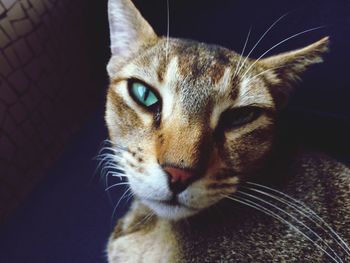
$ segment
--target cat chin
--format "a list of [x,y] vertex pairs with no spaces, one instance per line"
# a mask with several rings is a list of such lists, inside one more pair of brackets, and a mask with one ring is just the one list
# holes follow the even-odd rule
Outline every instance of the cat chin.
[[192,216],[198,212],[199,212],[199,210],[191,208],[181,204],[169,204],[164,202],[149,200],[143,200],[142,202],[153,211],[154,211],[156,215],[162,218],[169,220],[174,220],[174,221],[178,220]]

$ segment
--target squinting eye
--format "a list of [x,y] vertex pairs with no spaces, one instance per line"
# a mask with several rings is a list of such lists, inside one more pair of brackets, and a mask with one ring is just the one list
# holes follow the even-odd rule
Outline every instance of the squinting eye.
[[258,108],[252,107],[242,107],[244,108],[240,108],[232,110],[227,111],[222,114],[220,121],[220,126],[225,129],[232,129],[236,128],[253,121],[259,117],[262,111]]
[[148,108],[150,108],[153,106],[157,105],[159,102],[159,100],[155,93],[148,87],[144,84],[140,82],[136,81],[130,81],[129,86],[130,92],[134,100],[140,104]]

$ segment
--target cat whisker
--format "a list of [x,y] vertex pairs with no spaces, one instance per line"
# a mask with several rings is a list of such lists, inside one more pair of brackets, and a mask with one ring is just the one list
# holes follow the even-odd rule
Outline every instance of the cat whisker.
[[234,80],[235,78],[236,77],[238,73],[238,69],[240,68],[240,64],[242,60],[247,44],[248,43],[252,28],[251,26],[250,28],[247,35],[244,45],[244,46],[240,55],[240,57],[236,65],[236,67],[233,77]]
[[127,197],[126,201],[127,203],[131,200],[130,199],[134,197],[134,193],[131,191],[130,191],[127,196],[126,199]]
[[[109,147],[102,147],[99,152],[97,156],[93,159],[99,161],[99,163],[96,168],[94,174],[95,176],[100,169],[102,165],[103,167],[104,165],[108,159],[112,161],[118,161],[122,158],[119,157],[120,151],[117,151],[116,149]],[[123,150],[125,149],[123,149],[118,147],[118,149]],[[112,152],[114,153],[109,153]],[[106,151],[108,152],[105,152]]]
[[136,227],[140,225],[142,225],[146,224],[151,220],[154,215],[155,215],[153,211],[151,211],[143,217],[142,218],[135,226]]
[[166,61],[168,61],[169,46],[169,42],[170,28],[170,5],[169,0],[167,0],[167,27],[166,44]]
[[112,216],[112,220],[113,220],[115,213],[121,202],[126,195],[127,193],[131,191],[131,189],[129,186],[127,189],[122,195],[119,199],[116,205],[113,210]]
[[100,154],[100,155],[96,157],[96,160],[104,161],[108,159],[110,160],[117,161],[121,160],[121,152],[116,152],[112,153],[106,153]]
[[246,57],[243,62],[238,71],[237,74],[239,74],[239,73],[243,67],[249,57],[255,49],[264,38],[273,28],[276,24],[289,14],[290,13],[286,13],[280,17],[272,24],[271,25],[263,34],[258,40],[255,45],[254,45],[250,51],[246,56]]
[[99,154],[101,154],[105,151],[109,151],[115,153],[119,153],[123,151],[128,151],[128,149],[124,147],[120,146],[117,146],[117,145],[113,147],[105,147],[101,148],[101,151],[100,149]]
[[[118,172],[120,177],[121,177],[124,170],[121,166],[120,162],[117,163],[114,159],[115,158],[107,158],[100,162],[100,163],[96,169],[95,173],[96,172],[99,170],[100,170],[100,179],[101,181],[104,177],[106,180],[106,188],[108,184],[108,176],[109,172],[115,173],[117,174]],[[100,168],[101,167],[103,168]]]
[[112,141],[108,139],[103,140],[100,144],[99,148],[101,148],[101,149],[107,146],[108,144],[108,146],[113,145]]
[[99,154],[105,147],[109,147],[114,144],[110,141],[111,140],[106,139],[101,142],[99,147],[100,149]]
[[100,179],[104,178],[104,174],[105,172],[106,166],[111,164],[115,165],[114,169],[118,169],[116,162],[118,159],[118,157],[114,155],[106,153],[102,154],[100,154],[93,159],[99,161],[92,176],[93,178],[96,177],[97,177],[99,170],[100,172]]
[[275,67],[267,69],[257,74],[250,78],[249,79],[247,83],[247,84],[255,79],[260,76],[270,71],[275,71],[273,70],[279,69],[287,66],[278,66],[280,67]]
[[232,200],[257,210],[276,219],[277,220],[287,225],[312,243],[319,249],[335,262],[340,262],[336,259],[331,255],[323,248],[308,236],[290,222],[271,210],[250,200],[246,198],[236,196],[232,196],[224,195],[225,198]]
[[[109,161],[105,163],[103,167],[103,172],[105,172],[105,171],[110,169],[112,170],[123,171],[123,168],[120,163],[116,163],[113,161]],[[101,173],[104,175],[106,175],[106,173]]]
[[243,188],[266,196],[271,198],[292,208],[299,213],[310,220],[310,221],[314,223],[319,227],[326,233],[331,237],[332,237],[337,244],[342,247],[342,246],[326,229],[312,218],[312,216],[310,216],[310,213],[301,207],[300,207],[296,204],[282,198],[280,198],[272,194],[267,193],[261,190],[250,187],[240,186]]
[[105,143],[112,144],[112,141],[111,140],[107,138],[108,139],[103,140],[102,143],[103,145]]
[[109,153],[104,153],[97,155],[94,159],[94,160],[103,161],[109,158],[112,159],[114,159],[112,158],[116,155],[115,154]]
[[[121,181],[122,181],[122,178],[125,177],[123,178],[127,177],[125,176],[122,176],[120,173],[114,171],[110,171],[106,170],[108,171],[107,174],[103,174],[103,177],[101,178],[105,178],[105,187],[107,188],[109,184],[109,177],[108,175],[109,173],[114,174],[112,173],[117,174],[113,176],[118,176]],[[115,169],[114,167],[113,169]]]
[[101,161],[101,165],[99,166],[103,166],[100,168],[103,169],[105,167],[109,166],[113,166],[117,168],[118,168],[123,160],[122,158],[114,158],[114,156],[112,157],[108,156],[110,157],[107,157],[102,160]]
[[128,182],[122,182],[120,183],[114,184],[106,188],[105,191],[108,191],[113,188],[118,186],[125,185],[130,185],[130,183]]
[[98,169],[99,167],[100,166],[108,161],[109,162],[113,162],[121,160],[121,157],[113,154],[103,154],[96,158],[96,160],[100,161],[99,164]]
[[253,66],[257,64],[261,59],[262,58],[271,51],[282,44],[290,40],[303,34],[317,30],[326,27],[324,26],[318,26],[320,27],[315,27],[310,29],[299,32],[295,34],[284,39],[273,46],[266,51],[253,62],[248,68],[245,72],[242,77],[243,80],[245,76],[253,67]]
[[112,176],[113,177],[117,177],[121,180],[123,180],[123,178],[127,178],[127,177],[124,173],[112,171],[108,171],[106,175],[106,177]]
[[147,214],[146,219],[144,223],[147,224],[151,219],[154,215],[154,212],[150,212],[149,214],[148,212],[148,216]]
[[272,188],[259,184],[251,182],[246,182],[248,185],[253,186],[259,187],[284,197],[287,199],[280,198],[274,195],[269,194],[265,192],[260,189],[254,189],[255,191],[259,191],[263,194],[270,196],[275,199],[276,199],[281,202],[285,202],[288,206],[288,204],[293,207],[295,207],[296,210],[301,211],[310,215],[311,215],[311,219],[309,215],[310,220],[314,222],[318,225],[320,224],[314,221],[316,220],[325,226],[323,227],[321,226],[324,230],[328,233],[324,227],[327,228],[333,235],[329,233],[334,239],[339,246],[350,256],[350,250],[349,246],[339,235],[336,231],[315,212],[310,208],[300,201],[282,192]]
[[[102,143],[106,146],[101,147],[99,152],[95,159],[99,161],[95,173],[100,170],[100,175],[101,179],[105,179],[105,190],[107,193],[109,199],[112,203],[112,198],[109,192],[109,190],[116,186],[129,185],[129,182],[122,181],[126,176],[123,174],[124,170],[121,164],[123,159],[120,155],[124,152],[128,152],[128,149],[119,145],[114,145],[110,140],[106,140]],[[119,178],[122,182],[109,186],[109,176],[114,176]],[[127,191],[130,191],[130,187],[121,197],[117,203],[113,211],[112,216],[112,220],[116,210]]]
[[106,175],[110,169],[111,170],[121,171],[123,170],[120,165],[115,163],[116,162],[110,161],[109,161],[105,163],[101,169],[101,177],[104,178],[106,177]]
[[108,166],[104,167],[104,170],[102,174],[102,178],[107,178],[111,173],[115,178],[116,176],[121,177],[126,177],[122,172],[124,171],[119,167],[115,167],[114,165],[112,166]]
[[343,262],[341,258],[338,255],[329,245],[324,239],[309,227],[307,225],[297,218],[290,213],[279,207],[275,205],[268,201],[253,195],[240,190],[241,191],[237,191],[237,193],[241,194],[247,197],[249,197],[264,203],[265,204],[278,210],[297,222],[299,224],[306,228],[309,232],[317,238],[317,240],[315,242],[319,240],[322,243],[336,256],[340,261],[341,262]]
[[127,150],[127,148],[120,145],[116,144],[111,141],[107,139],[103,141],[100,145],[100,149],[99,153],[101,153],[105,150],[109,150],[114,151],[115,149],[126,150]]

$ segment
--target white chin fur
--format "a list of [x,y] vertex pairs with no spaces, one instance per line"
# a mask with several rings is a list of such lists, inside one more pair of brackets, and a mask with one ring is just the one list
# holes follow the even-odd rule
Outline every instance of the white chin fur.
[[142,202],[157,214],[159,217],[171,220],[177,220],[185,218],[193,215],[199,211],[180,205],[169,205],[158,202],[157,201],[143,200]]

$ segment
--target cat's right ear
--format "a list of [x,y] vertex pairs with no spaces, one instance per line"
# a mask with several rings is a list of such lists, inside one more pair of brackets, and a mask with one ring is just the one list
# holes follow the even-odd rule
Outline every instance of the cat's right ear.
[[329,44],[330,42],[329,37],[324,37],[318,41],[303,48],[271,56],[263,59],[257,62],[260,65],[265,69],[264,77],[270,83],[270,90],[274,95],[278,108],[282,108],[286,105],[291,92],[292,92],[294,84],[299,81],[301,76],[310,66],[323,62],[323,56],[329,49]]
[[112,56],[108,64],[107,69],[109,76],[112,77],[129,58],[142,46],[157,42],[157,36],[152,28],[140,13],[133,3],[129,0],[108,0],[108,13],[110,33],[111,50]]

